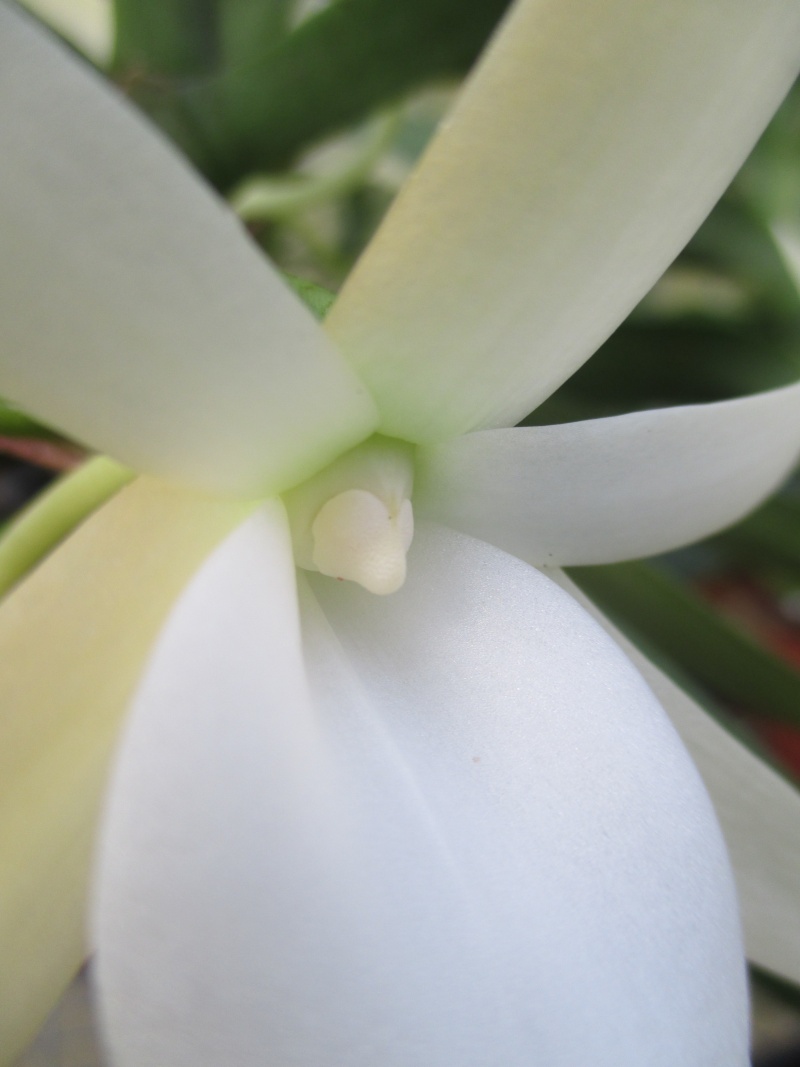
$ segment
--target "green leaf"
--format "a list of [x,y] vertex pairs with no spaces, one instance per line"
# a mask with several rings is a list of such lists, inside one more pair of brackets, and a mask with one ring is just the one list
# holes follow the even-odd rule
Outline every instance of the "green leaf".
[[183,99],[213,145],[214,163],[210,178],[225,189],[252,172],[284,169],[302,148],[353,123],[426,83],[465,72],[479,54],[487,38],[508,5],[507,0],[345,0],[338,0],[276,43],[265,34],[255,56],[252,48],[248,63],[228,66],[209,82],[188,88]]
[[218,60],[216,0],[114,0],[115,48],[111,66],[116,75],[123,78],[148,80],[185,78],[211,72]]
[[[771,499],[750,516],[715,539],[715,543],[722,549],[739,557],[744,556],[754,563],[762,566],[775,563],[791,568],[796,574],[800,569],[800,499],[785,493]],[[800,585],[800,572],[796,578]]]
[[[535,422],[561,421],[560,410],[576,410],[576,417],[593,417],[673,404],[707,402],[761,391],[795,382],[800,374],[800,295],[777,250],[770,230],[743,199],[729,194],[717,207],[655,289],[590,360],[533,416]],[[710,301],[704,309],[704,292],[687,293],[683,306],[665,307],[664,293],[677,278],[706,271],[708,279],[741,295],[741,307],[726,310]]]
[[48,440],[56,439],[57,435],[51,430],[31,418],[6,401],[0,399],[0,436],[15,437],[30,437]]
[[[729,192],[719,203],[695,235],[681,256],[683,261],[704,263],[737,280],[749,291],[762,312],[789,318],[796,324],[800,315],[800,295],[776,247],[771,231],[742,195]],[[796,177],[800,182],[800,166]]]
[[579,586],[625,630],[631,630],[631,640],[639,632],[719,696],[737,704],[744,704],[754,713],[800,726],[800,673],[769,652],[717,614],[697,596],[659,567],[650,563],[634,562],[603,567],[570,568],[570,574]]
[[656,319],[648,321],[628,320],[561,389],[574,404],[582,404],[607,414],[675,404],[710,402],[762,391],[793,383],[800,375],[800,348],[796,324],[774,319],[743,323],[722,323],[685,319],[671,323]]
[[800,80],[787,97],[737,178],[736,186],[766,221],[784,220],[798,222],[800,218],[797,191],[800,180],[800,85]]
[[205,172],[212,167],[210,148],[201,121],[185,103],[184,92],[198,78],[211,76],[219,67],[220,56],[216,0],[114,0],[115,45],[111,63],[111,75],[123,91]]
[[289,0],[115,0],[117,39],[112,71],[121,88],[182,148],[211,182],[226,190],[256,171],[282,171],[302,149],[398,100],[421,85],[463,74],[475,60],[511,0],[338,0],[288,33]]
[[260,57],[274,47],[289,29],[289,18],[293,5],[293,0],[218,0],[219,38],[220,50],[224,66],[232,68],[257,63]]

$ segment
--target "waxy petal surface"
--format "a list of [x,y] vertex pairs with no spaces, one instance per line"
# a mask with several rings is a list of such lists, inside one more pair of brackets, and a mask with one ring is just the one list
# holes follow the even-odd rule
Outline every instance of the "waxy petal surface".
[[85,910],[90,856],[113,743],[147,653],[173,601],[207,553],[248,513],[244,507],[181,492],[144,479],[123,491],[89,519],[0,606],[0,960],[0,1065],[9,1065],[30,1041],[85,956]]
[[[166,626],[134,703],[112,786],[101,843],[94,932],[98,984],[115,1064],[226,1065],[263,1064],[271,1052],[263,1043],[277,1019],[269,1014],[271,985],[302,986],[307,962],[319,955],[315,930],[307,926],[307,912],[323,911],[331,888],[324,874],[346,842],[329,805],[330,787],[302,661],[294,570],[288,528],[280,503],[266,504],[209,559],[178,602]],[[297,1029],[291,1000],[277,1028]]]
[[270,1065],[360,1067],[531,1067],[574,1067],[591,1048],[593,1063],[610,1067],[743,1067],[747,1063],[744,977],[731,877],[710,805],[692,765],[653,696],[610,639],[573,601],[541,574],[490,546],[429,525],[416,534],[407,586],[385,600],[319,576],[302,595],[302,647],[286,535],[272,507],[236,532],[210,559],[180,601],[161,638],[138,697],[115,775],[100,861],[97,914],[98,978],[116,1067],[264,1067]]
[[800,984],[800,860],[798,849],[798,827],[800,823],[800,793],[719,725],[702,708],[637,649],[563,573],[551,572],[551,576],[573,595],[608,630],[642,674],[668,714],[690,752],[710,794],[721,825],[734,870],[742,912],[747,955],[752,962],[796,984]]
[[763,500],[787,476],[800,451],[800,384],[721,403],[652,410],[569,424],[481,431],[418,450],[414,505],[417,513],[492,543],[532,564],[579,565],[609,563],[660,553],[696,541],[732,524]]
[[373,403],[312,318],[248,239],[238,221],[154,130],[97,76],[70,57],[7,4],[0,1],[0,231],[0,379],[3,395],[65,432],[137,470],[203,488],[253,496],[294,485],[369,433],[376,423]]
[[541,402],[599,346],[667,267],[723,191],[792,82],[800,61],[800,8],[794,0],[671,0],[668,4],[625,0],[519,0],[346,286],[326,325],[376,397],[385,433],[419,442],[445,439],[471,429],[514,424]]

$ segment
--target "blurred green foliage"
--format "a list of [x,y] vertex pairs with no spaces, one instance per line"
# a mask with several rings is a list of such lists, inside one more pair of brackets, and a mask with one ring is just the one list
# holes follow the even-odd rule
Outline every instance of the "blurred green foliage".
[[277,0],[115,0],[117,38],[112,74],[144,110],[173,137],[214,185],[227,190],[253,171],[283,169],[307,146],[395,102],[415,88],[439,79],[465,74],[509,3],[504,0],[337,0],[294,25],[295,4]]

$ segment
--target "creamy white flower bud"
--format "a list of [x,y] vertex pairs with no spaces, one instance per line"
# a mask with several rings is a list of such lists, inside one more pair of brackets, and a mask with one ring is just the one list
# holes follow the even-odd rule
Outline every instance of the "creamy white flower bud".
[[314,545],[313,560],[317,568],[325,575],[355,581],[371,592],[383,595],[397,591],[406,579],[406,553],[413,537],[413,515],[410,501],[404,498],[397,511],[372,493],[362,489],[350,489],[332,498],[322,507],[312,525]]
[[413,538],[413,513],[410,499],[413,482],[413,447],[403,442],[376,436],[342,456],[313,478],[285,495],[294,544],[295,558],[299,566],[337,578],[355,581],[371,592],[382,595],[397,591],[403,584],[406,574],[406,554]]

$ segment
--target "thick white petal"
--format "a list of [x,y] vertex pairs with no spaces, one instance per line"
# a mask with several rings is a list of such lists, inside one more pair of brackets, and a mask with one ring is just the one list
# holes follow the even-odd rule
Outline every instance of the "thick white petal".
[[514,424],[541,401],[596,349],[660,275],[720,195],[792,81],[800,59],[800,6],[793,0],[672,0],[668,3],[616,0],[519,0],[477,72],[345,288],[327,325],[379,400],[384,432],[416,441],[440,440],[471,429]]
[[608,1067],[742,1067],[747,1061],[743,970],[730,873],[710,807],[693,768],[653,697],[612,642],[573,601],[541,574],[489,546],[430,526],[418,532],[405,589],[386,599],[319,577],[303,601],[305,655],[313,699],[307,698],[282,534],[260,520],[237,532],[198,577],[168,624],[139,697],[115,781],[101,862],[97,929],[101,989],[118,1067],[321,1067],[496,1067],[572,1067],[586,1058]]
[[533,564],[600,564],[656,554],[700,539],[738,520],[768,495],[786,476],[800,452],[800,384],[722,403],[660,409],[564,425],[481,431],[419,450],[414,499],[415,512],[487,541]]
[[553,572],[552,576],[590,610],[626,652],[658,696],[695,761],[713,801],[732,860],[742,910],[747,956],[755,963],[800,985],[800,850],[797,845],[800,822],[800,794],[719,725],[619,632],[564,574]]
[[305,961],[316,954],[313,932],[304,930],[305,912],[320,894],[316,867],[338,843],[325,838],[324,768],[320,768],[301,658],[294,571],[286,520],[281,506],[273,501],[240,527],[209,559],[179,601],[159,641],[135,704],[115,775],[100,853],[94,937],[98,947],[97,973],[115,1064],[160,1067],[265,1065],[261,1015],[269,1008],[271,985],[300,980]]
[[234,217],[134,110],[7,5],[0,1],[0,382],[1,393],[68,433],[138,469],[199,486],[252,495],[293,484],[369,433],[375,420],[371,399],[311,318],[251,244]]

